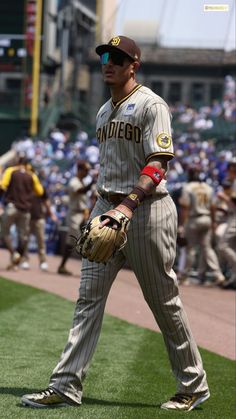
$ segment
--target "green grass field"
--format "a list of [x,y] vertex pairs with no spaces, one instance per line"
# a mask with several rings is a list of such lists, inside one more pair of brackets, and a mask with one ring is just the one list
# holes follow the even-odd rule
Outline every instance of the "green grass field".
[[[86,419],[143,419],[166,418],[184,418],[187,413],[170,412],[159,409],[160,404],[174,394],[175,386],[161,335],[143,328],[137,327],[107,315],[105,317],[101,337],[84,386],[83,406],[54,409],[36,409],[21,407],[19,398],[25,393],[46,388],[52,370],[55,365],[66,342],[73,315],[74,304],[54,295],[0,278],[0,419],[23,418],[28,419],[41,418],[58,419],[62,418],[71,419],[75,418]],[[205,350],[201,350],[212,396],[206,403],[189,413],[192,418],[221,419],[232,419],[236,416],[235,395],[235,363]]]

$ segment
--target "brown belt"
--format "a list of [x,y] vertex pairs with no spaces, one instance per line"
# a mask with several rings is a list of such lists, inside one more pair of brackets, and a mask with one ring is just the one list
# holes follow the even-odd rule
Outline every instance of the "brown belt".
[[124,199],[127,195],[125,194],[114,193],[104,192],[99,192],[99,194],[102,198],[106,200],[110,203],[114,205],[119,205]]
[[[104,192],[100,192],[100,191],[98,192],[101,197],[106,200],[110,203],[114,205],[119,205],[124,199],[124,198],[129,195],[116,193]],[[157,199],[163,198],[163,197],[168,195],[168,193],[164,193],[164,194],[156,196],[156,200]],[[151,199],[155,198],[155,195],[149,195],[145,198],[147,199]]]

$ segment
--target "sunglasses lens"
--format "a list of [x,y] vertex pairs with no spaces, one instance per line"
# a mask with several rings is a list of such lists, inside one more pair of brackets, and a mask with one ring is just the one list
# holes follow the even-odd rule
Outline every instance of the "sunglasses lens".
[[103,53],[100,57],[101,64],[107,64],[109,60],[110,56],[109,58],[109,52],[104,52],[106,53]]
[[102,54],[101,53],[100,60],[101,64],[103,64],[103,65],[107,64],[110,59],[114,65],[123,66],[124,62],[127,57],[123,54],[118,52],[113,52],[113,51],[111,52],[106,52]]
[[110,52],[110,56],[112,61],[115,65],[123,66],[124,60],[125,60],[125,56],[122,54],[114,52],[112,52],[111,54]]

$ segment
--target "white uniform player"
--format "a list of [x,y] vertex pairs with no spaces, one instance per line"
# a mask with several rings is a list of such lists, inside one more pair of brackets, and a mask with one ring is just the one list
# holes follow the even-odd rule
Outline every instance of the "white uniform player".
[[149,89],[138,84],[135,79],[135,73],[139,67],[140,51],[134,41],[126,37],[121,36],[112,39],[108,44],[97,47],[96,51],[101,58],[104,81],[109,85],[112,97],[99,111],[97,117],[97,137],[100,147],[100,168],[97,186],[99,194],[97,202],[91,214],[91,218],[104,213],[112,214],[114,208],[130,218],[127,244],[108,264],[95,263],[83,258],[81,277],[80,296],[76,306],[73,326],[70,332],[68,343],[51,377],[48,389],[40,393],[24,396],[22,400],[23,404],[39,407],[51,404],[59,405],[65,402],[80,405],[82,397],[82,383],[92,358],[99,337],[107,297],[118,272],[127,261],[134,272],[138,280],[145,298],[162,332],[173,372],[177,382],[177,394],[161,406],[165,409],[191,410],[209,397],[209,391],[200,355],[191,333],[179,296],[176,276],[172,268],[175,258],[177,219],[176,208],[166,189],[165,174],[168,160],[174,156],[171,136],[170,115],[167,104]]
[[199,179],[200,172],[197,167],[189,169],[189,181],[183,187],[179,203],[181,207],[180,216],[184,211],[186,219],[181,221],[184,222],[185,236],[187,241],[186,252],[186,261],[183,276],[180,280],[184,281],[190,277],[191,271],[196,263],[197,250],[199,262],[197,268],[199,281],[204,284],[206,272],[210,270],[216,284],[221,284],[225,279],[220,266],[217,255],[212,245],[212,235],[214,222],[213,211],[213,204],[214,192],[212,187]]
[[219,250],[223,259],[227,264],[229,268],[230,273],[230,277],[222,284],[224,288],[231,288],[236,289],[236,157],[228,164],[228,179],[231,184],[229,196],[228,207],[228,211],[227,225],[223,235],[222,236],[219,243]]
[[89,215],[89,200],[87,194],[93,183],[93,179],[86,187],[84,180],[88,174],[90,166],[87,162],[83,160],[79,160],[77,163],[77,172],[76,176],[72,177],[69,182],[67,187],[68,197],[68,210],[66,220],[66,224],[68,229],[66,237],[65,244],[63,251],[62,259],[58,268],[58,273],[64,275],[71,275],[72,273],[66,268],[66,264],[68,260],[71,255],[71,250],[74,245],[74,237],[78,237],[78,232],[80,231],[82,226],[87,222]]

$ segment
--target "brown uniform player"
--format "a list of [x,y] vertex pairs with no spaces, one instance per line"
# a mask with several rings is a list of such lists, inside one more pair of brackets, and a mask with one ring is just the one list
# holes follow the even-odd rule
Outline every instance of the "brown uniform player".
[[[9,167],[4,171],[0,185],[0,192],[3,197],[5,206],[2,225],[2,231],[3,241],[10,253],[10,262],[9,269],[16,267],[20,263],[21,259],[25,252],[28,241],[30,218],[30,214],[33,195],[42,196],[44,192],[44,190],[36,174],[31,171],[27,161],[26,156],[22,155],[15,166]],[[15,250],[11,234],[11,228],[12,224],[16,226],[18,237],[18,242],[17,247]]]

